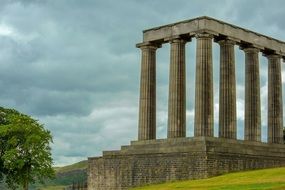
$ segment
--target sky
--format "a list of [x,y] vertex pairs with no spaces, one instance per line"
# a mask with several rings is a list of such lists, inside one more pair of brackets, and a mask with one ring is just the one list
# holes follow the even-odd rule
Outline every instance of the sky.
[[[285,13],[283,0],[215,0],[86,0],[0,0],[0,106],[16,109],[35,118],[47,128],[53,135],[52,152],[55,166],[60,166],[72,163],[95,156],[100,156],[103,150],[115,150],[137,139],[138,111],[140,67],[140,50],[134,47],[136,43],[142,42],[142,30],[205,15],[227,22],[285,41]],[[169,44],[164,44],[157,52],[157,138],[166,138],[169,65]],[[187,136],[193,136],[196,39],[186,44],[187,92]],[[244,114],[244,53],[235,46],[236,60],[238,138],[243,140]],[[260,54],[260,71],[262,126],[262,140],[266,142],[267,126],[267,59]],[[219,46],[213,42],[213,48],[215,127],[215,135],[218,135],[219,83]],[[283,85],[285,75],[283,68]]]

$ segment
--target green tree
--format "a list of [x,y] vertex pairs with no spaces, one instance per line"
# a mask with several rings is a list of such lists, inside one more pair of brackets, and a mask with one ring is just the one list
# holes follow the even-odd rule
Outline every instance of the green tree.
[[15,110],[11,109],[7,109],[0,107],[0,179],[5,180],[9,188],[14,189],[20,186],[25,190],[27,190],[30,183],[34,183],[36,181],[42,182],[47,178],[52,178],[54,175],[54,171],[52,167],[52,161],[50,144],[52,141],[52,137],[50,131],[44,129],[43,125],[38,123],[38,121],[33,119],[29,116],[22,114]]

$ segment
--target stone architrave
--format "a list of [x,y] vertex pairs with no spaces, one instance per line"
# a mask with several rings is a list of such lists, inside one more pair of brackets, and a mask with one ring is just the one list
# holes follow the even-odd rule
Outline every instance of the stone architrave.
[[169,90],[168,113],[168,132],[167,136],[169,138],[186,137],[186,86],[185,77],[186,73],[185,66],[185,45],[186,41],[182,39],[174,39],[170,41],[171,45],[170,60],[170,65],[169,86]]
[[236,89],[235,66],[235,59],[234,48],[235,42],[231,40],[225,39],[218,42],[220,46],[220,83],[219,106],[219,137],[227,138],[236,139]]
[[139,113],[139,125],[138,140],[148,140],[156,138],[156,52],[157,46],[153,45],[142,45],[140,48],[142,52],[141,65],[141,69],[140,90]]
[[261,141],[261,118],[260,95],[260,86],[259,63],[259,59],[258,57],[259,49],[252,47],[248,47],[250,48],[245,48],[243,49],[245,53],[245,120],[244,139],[250,141]]
[[267,56],[268,60],[268,143],[272,143],[283,144],[283,110],[282,91],[282,87],[281,66],[281,56],[279,55],[269,55]]
[[195,102],[195,108],[194,131],[194,137],[201,136],[213,136],[213,118],[213,83],[212,48],[212,40],[213,36],[211,34],[199,33],[195,35],[197,40],[196,57],[196,67]]

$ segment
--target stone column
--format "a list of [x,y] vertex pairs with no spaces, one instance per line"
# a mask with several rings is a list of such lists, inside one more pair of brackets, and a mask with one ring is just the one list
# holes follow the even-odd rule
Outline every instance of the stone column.
[[195,96],[195,109],[194,132],[194,136],[213,136],[213,95],[213,84],[212,51],[212,40],[213,36],[209,34],[196,34],[197,41],[196,58],[196,73]]
[[245,128],[244,132],[245,136],[245,140],[254,141],[261,141],[261,118],[260,95],[260,87],[259,64],[259,59],[258,57],[259,49],[251,47],[250,48],[246,48],[244,49],[245,55]]
[[277,55],[269,55],[267,56],[268,60],[268,143],[274,143],[283,144],[283,110],[282,91],[282,87],[281,66],[281,56]]
[[139,124],[138,140],[148,140],[156,138],[156,52],[157,46],[151,45],[142,45],[140,47],[142,51],[141,68],[140,91],[139,114]]
[[185,66],[185,45],[186,41],[182,39],[175,39],[170,41],[171,45],[170,60],[170,65],[169,86],[169,90],[168,113],[168,132],[167,136],[169,138],[186,137],[186,94],[185,71],[186,73]]
[[227,138],[236,139],[236,90],[235,67],[235,61],[234,46],[235,42],[230,40],[219,40],[220,50],[220,83],[219,106],[219,137]]

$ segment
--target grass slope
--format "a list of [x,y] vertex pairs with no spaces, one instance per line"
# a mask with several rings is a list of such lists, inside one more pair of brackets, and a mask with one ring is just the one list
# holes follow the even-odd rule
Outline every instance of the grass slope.
[[244,172],[232,173],[210,178],[206,179],[198,180],[192,180],[176,182],[146,186],[144,187],[135,188],[132,190],[173,190],[177,189],[182,190],[238,190],[263,190],[267,189],[276,190],[285,190],[285,167],[280,168],[257,170]]
[[81,170],[79,169],[83,170],[87,168],[87,160],[85,160],[74,164],[62,167],[56,167],[55,169],[56,173],[60,173],[69,172],[75,170]]
[[65,187],[69,185],[72,185],[73,182],[82,182],[87,180],[87,175],[86,171],[87,167],[87,162],[86,160],[74,164],[62,167],[55,167],[56,175],[55,179],[49,180],[48,179],[44,185],[40,184],[35,184],[31,186],[31,189],[50,190],[61,190]]

